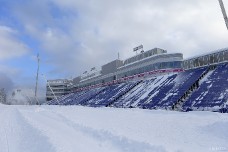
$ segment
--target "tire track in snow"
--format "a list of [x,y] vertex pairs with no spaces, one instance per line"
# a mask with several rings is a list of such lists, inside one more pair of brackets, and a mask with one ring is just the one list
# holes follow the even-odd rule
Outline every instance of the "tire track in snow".
[[31,111],[21,111],[23,116],[27,119],[29,123],[45,134],[49,139],[55,147],[58,152],[75,152],[73,151],[82,152],[103,152],[111,151],[118,152],[165,152],[163,147],[156,146],[152,146],[149,144],[128,139],[125,137],[116,136],[106,131],[93,129],[93,128],[86,127],[76,123],[70,120],[61,114],[48,110],[42,110],[44,111],[39,111],[31,113]]
[[0,104],[0,120],[1,124],[0,131],[0,143],[4,143],[5,144],[0,144],[0,152],[8,152],[9,150],[8,137],[6,127],[7,127],[6,124],[6,120],[5,118],[7,114],[6,113],[5,106]]
[[16,107],[15,109],[12,105],[12,107],[8,107],[4,109],[4,115],[1,115],[0,119],[2,127],[1,132],[0,130],[1,136],[1,140],[0,141],[6,143],[4,147],[0,147],[0,152],[8,152],[6,151],[13,152],[39,152],[43,151],[48,152],[53,152],[55,151],[52,146],[48,141],[46,137],[41,135],[41,134],[38,130],[34,128],[29,124],[26,121],[20,113]]
[[77,130],[68,125],[54,113],[49,111],[44,110],[40,111],[39,110],[35,112],[30,110],[25,110],[27,111],[20,111],[28,122],[39,130],[48,137],[51,143],[52,143],[56,150],[56,152],[92,152],[118,152],[112,145],[106,144],[103,146],[97,141],[85,135],[84,133]]
[[149,144],[144,142],[140,142],[126,138],[126,137],[117,136],[109,132],[104,130],[100,130],[94,129],[90,127],[84,126],[73,121],[69,119],[63,115],[55,112],[57,116],[59,116],[62,120],[64,122],[68,124],[68,126],[70,126],[77,130],[78,130],[91,137],[102,142],[109,142],[119,149],[120,151],[129,152],[165,152],[164,148],[159,146],[152,146]]

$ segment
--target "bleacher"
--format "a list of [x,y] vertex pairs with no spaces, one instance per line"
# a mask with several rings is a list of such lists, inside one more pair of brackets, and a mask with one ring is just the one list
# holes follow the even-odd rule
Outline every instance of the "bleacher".
[[118,84],[113,84],[108,86],[95,88],[70,94],[59,98],[58,100],[52,100],[47,103],[53,105],[79,105],[97,107],[104,107],[108,106],[115,107],[133,107],[151,109],[173,109],[178,110],[174,108],[180,102],[184,102],[181,105],[180,109],[189,110],[214,110],[212,109],[227,111],[228,97],[228,63],[219,65],[214,69],[209,72],[209,67],[204,67],[193,69],[178,73],[172,73],[155,77],[148,78],[144,80],[132,81],[127,82]]
[[68,95],[63,96],[58,98],[58,100],[54,99],[48,102],[49,105],[59,105],[57,104],[64,105],[85,105],[85,102],[89,100],[94,96],[100,92],[104,89],[104,87],[100,87],[98,88],[87,90],[77,92],[68,94]]
[[138,86],[131,90],[126,94],[120,98],[114,103],[113,104],[112,106],[115,107],[136,107],[139,102],[143,97],[144,99],[145,94],[147,94],[149,93],[152,88],[153,90],[152,84],[153,84],[158,81],[159,81],[159,79],[155,77],[154,78],[148,79],[144,81],[139,84],[138,85]]
[[141,104],[141,107],[148,109],[154,108],[161,100],[162,102],[162,99],[166,97],[166,95],[170,89],[174,86],[174,80],[177,76],[176,74],[171,76],[170,76],[158,86],[151,92],[150,92],[149,96],[145,99],[144,100]]
[[97,107],[108,106],[115,102],[117,99],[126,93],[134,87],[140,82],[138,81],[134,81],[136,82],[131,82],[118,84],[112,85],[103,90],[102,92],[98,94],[93,98],[87,102],[87,105],[90,106]]
[[208,74],[205,79],[202,80],[198,89],[192,93],[192,94],[183,105],[183,109],[188,110],[216,110],[214,111],[221,109],[228,100],[228,64],[220,64],[222,65],[218,65],[215,69],[208,73]]
[[161,100],[157,106],[159,107],[166,108],[170,108],[175,105],[178,100],[188,91],[193,84],[197,82],[202,75],[206,72],[207,68],[205,67],[206,68],[202,68],[191,70],[186,71],[179,74],[174,81],[174,85],[172,89],[166,95],[166,97]]
[[62,105],[71,105],[72,102],[76,99],[81,97],[81,95],[86,94],[86,91],[81,91],[83,92],[79,92],[75,93],[66,99],[61,101]]
[[81,96],[74,99],[70,104],[71,105],[87,105],[87,104],[86,102],[91,99],[94,98],[94,97],[105,89],[105,87],[99,87],[97,88],[91,89],[86,91],[86,93],[82,95]]
[[58,104],[63,105],[64,105],[65,101],[66,103],[68,99],[69,101],[71,98],[74,94],[75,93],[70,93],[70,94],[63,96],[59,97],[56,101],[56,99],[53,99],[47,102],[48,105],[60,105]]
[[206,70],[206,68],[199,68],[201,69],[190,70],[182,72],[177,75],[175,74],[170,76],[166,79],[158,86],[153,89],[148,95],[147,97],[140,101],[140,107],[142,107],[148,109],[156,109],[160,108],[164,109],[169,108],[170,110],[173,106],[185,93],[200,77]]

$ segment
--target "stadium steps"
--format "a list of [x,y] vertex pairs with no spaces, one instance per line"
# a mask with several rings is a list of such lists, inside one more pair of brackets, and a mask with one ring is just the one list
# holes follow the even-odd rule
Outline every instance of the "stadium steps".
[[225,64],[219,64],[214,71],[212,71],[210,76],[206,80],[202,82],[200,86],[192,95],[185,103],[183,107],[184,111],[195,110],[215,111],[219,111],[220,109],[224,109],[228,108],[227,101],[228,103],[228,63],[223,63]]
[[189,96],[190,98],[192,94],[198,89],[200,85],[200,81],[207,76],[209,72],[213,70],[215,68],[214,65],[212,69],[212,67],[208,67],[206,71],[199,77],[200,78],[196,80],[183,95],[182,97],[181,95],[181,99],[180,97],[174,105],[173,104],[172,110],[179,111],[183,111],[183,106],[184,104],[187,100],[188,98],[189,100]]

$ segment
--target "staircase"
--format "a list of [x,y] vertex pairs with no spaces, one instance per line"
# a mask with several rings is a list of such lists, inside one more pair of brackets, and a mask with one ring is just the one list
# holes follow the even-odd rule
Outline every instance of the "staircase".
[[183,95],[180,99],[178,99],[176,103],[173,105],[171,109],[177,111],[184,111],[182,107],[185,102],[192,94],[194,92],[199,88],[200,82],[204,77],[206,77],[209,72],[210,71],[214,70],[216,67],[214,64],[213,66],[209,66],[205,72],[200,76],[200,78],[195,81],[196,82],[192,84],[189,88]]

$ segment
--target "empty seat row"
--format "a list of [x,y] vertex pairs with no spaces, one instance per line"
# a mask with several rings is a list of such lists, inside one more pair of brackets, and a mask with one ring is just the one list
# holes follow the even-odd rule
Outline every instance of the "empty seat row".
[[[116,107],[134,107],[150,109],[171,109],[177,104],[181,101],[184,105],[181,105],[183,110],[203,110],[216,108],[219,109],[226,109],[228,102],[228,64],[224,63],[216,66],[216,68],[212,70],[208,67],[203,67],[189,70],[178,73],[172,73],[165,75],[156,76],[142,80],[128,82],[102,87],[95,88],[78,92],[68,94],[68,95],[61,97],[57,100],[55,99],[48,102],[48,104],[52,105],[56,105],[60,104],[65,105],[79,105],[97,107],[109,106]],[[195,91],[194,89],[192,93],[192,86],[196,86]]]

